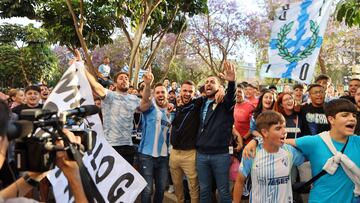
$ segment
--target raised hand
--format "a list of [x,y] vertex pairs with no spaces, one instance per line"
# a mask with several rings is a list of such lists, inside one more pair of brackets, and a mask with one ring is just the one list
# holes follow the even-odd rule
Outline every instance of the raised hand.
[[223,73],[220,73],[219,76],[223,79],[229,81],[235,81],[236,75],[236,73],[234,65],[227,61],[225,61],[224,64],[224,68]]
[[150,71],[146,73],[143,75],[143,80],[146,85],[151,85],[154,79],[154,76],[153,75]]

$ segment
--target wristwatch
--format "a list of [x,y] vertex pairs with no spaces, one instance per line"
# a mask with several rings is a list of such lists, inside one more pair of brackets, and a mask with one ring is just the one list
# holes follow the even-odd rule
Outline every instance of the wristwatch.
[[37,187],[39,185],[39,181],[36,180],[32,178],[26,173],[24,177],[23,175],[23,177],[26,183],[34,187]]

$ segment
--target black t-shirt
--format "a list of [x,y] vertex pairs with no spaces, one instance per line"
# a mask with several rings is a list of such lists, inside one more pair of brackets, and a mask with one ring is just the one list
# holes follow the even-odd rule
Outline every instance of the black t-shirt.
[[357,124],[356,125],[354,134],[359,135],[360,135],[360,111],[358,111],[356,115],[357,120]]
[[176,109],[175,117],[172,123],[172,128],[170,138],[170,142],[174,149],[180,150],[184,150],[195,149],[196,139],[200,122],[200,112],[201,108],[204,98],[200,97],[202,98],[193,99],[193,100],[187,104],[182,106],[178,106]]
[[298,115],[297,113],[294,113],[289,116],[284,115],[286,122],[287,138],[293,139],[294,138],[301,137],[301,120]]
[[13,113],[17,114],[17,115],[20,121],[21,120],[29,120],[29,119],[23,116],[21,116],[21,111],[25,109],[40,109],[44,106],[42,104],[38,104],[38,106],[34,107],[30,107],[26,104],[22,104],[18,106],[17,106],[14,108],[12,110]]
[[330,129],[323,107],[314,107],[311,103],[309,104],[305,104],[305,105],[301,107],[300,115],[301,123],[302,123],[301,130],[301,134],[304,135],[315,135],[325,131],[329,131]]

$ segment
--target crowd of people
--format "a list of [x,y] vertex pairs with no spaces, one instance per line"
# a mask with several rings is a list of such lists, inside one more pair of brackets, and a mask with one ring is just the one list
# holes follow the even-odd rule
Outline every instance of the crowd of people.
[[[173,188],[178,202],[205,203],[219,202],[230,203],[248,199],[252,202],[360,202],[360,136],[360,122],[356,122],[360,115],[360,79],[353,78],[349,82],[348,95],[338,95],[331,83],[331,78],[326,75],[318,75],[312,85],[296,84],[279,92],[275,85],[260,89],[259,85],[236,81],[234,64],[225,61],[224,72],[219,76],[208,76],[199,90],[191,80],[182,81],[180,86],[174,81],[170,84],[169,78],[160,83],[153,84],[154,77],[151,72],[144,74],[143,81],[138,88],[130,86],[129,75],[125,72],[119,72],[110,78],[109,57],[104,57],[104,65],[100,66],[101,77],[97,78],[86,71],[86,76],[93,90],[95,104],[100,107],[105,139],[126,161],[135,167],[148,183],[140,197],[142,203],[162,203],[167,187]],[[51,92],[46,85],[32,85],[22,89],[11,89],[7,95],[2,95],[11,111],[10,119],[14,120],[21,119],[21,110],[40,108]],[[323,170],[323,175],[312,184],[310,195],[301,194],[291,186],[308,181]],[[9,162],[13,161],[10,147],[8,151],[1,149],[1,156],[6,156]]]

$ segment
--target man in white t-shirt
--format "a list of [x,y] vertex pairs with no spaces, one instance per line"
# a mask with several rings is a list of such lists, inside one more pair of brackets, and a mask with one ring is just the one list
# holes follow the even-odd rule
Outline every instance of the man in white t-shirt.
[[282,115],[274,111],[265,111],[258,116],[256,123],[257,131],[260,132],[263,137],[263,144],[258,146],[256,150],[256,154],[255,158],[249,159],[243,159],[240,166],[237,178],[235,183],[233,195],[233,201],[236,203],[241,201],[241,198],[244,182],[247,176],[251,174],[252,188],[251,193],[250,202],[293,202],[291,182],[290,172],[293,165],[297,166],[303,163],[305,159],[301,152],[289,145],[283,144],[286,137],[285,119]]
[[109,86],[111,82],[110,77],[111,67],[109,66],[110,62],[109,56],[108,58],[106,55],[103,59],[103,64],[101,64],[98,68],[98,81],[101,85],[105,87]]

